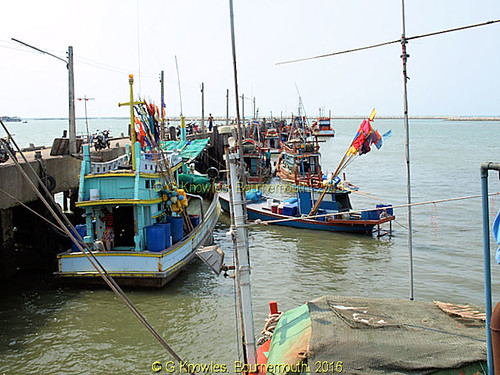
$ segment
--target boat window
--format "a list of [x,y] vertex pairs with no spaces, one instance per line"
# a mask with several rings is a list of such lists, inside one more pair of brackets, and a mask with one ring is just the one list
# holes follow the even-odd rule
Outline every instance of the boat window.
[[145,182],[145,188],[148,189],[150,188],[150,180],[146,179]]
[[348,194],[335,194],[335,199],[338,206],[338,211],[341,212],[349,211],[352,208]]

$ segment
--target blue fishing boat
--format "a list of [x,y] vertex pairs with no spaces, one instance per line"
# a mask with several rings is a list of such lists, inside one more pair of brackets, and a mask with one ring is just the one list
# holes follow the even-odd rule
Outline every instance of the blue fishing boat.
[[[204,199],[201,195],[190,194],[180,187],[179,180],[183,165],[183,156],[177,149],[172,151],[152,146],[155,142],[150,128],[143,128],[136,132],[147,137],[149,146],[135,142],[135,127],[131,133],[132,146],[125,155],[106,163],[99,163],[91,161],[89,145],[84,146],[80,177],[79,196],[76,206],[85,210],[86,223],[75,226],[76,230],[102,266],[120,285],[129,286],[160,287],[164,285],[189,263],[196,255],[196,251],[211,239],[211,235],[220,213],[220,206],[217,193],[207,192]],[[72,249],[57,255],[58,269],[54,276],[66,282],[102,283],[101,276],[79,246],[73,243]]]
[[[374,209],[357,211],[353,210],[349,197],[350,191],[337,189],[333,187],[323,193],[309,189],[303,189],[297,187],[296,197],[284,200],[263,196],[259,190],[251,190],[247,192],[246,201],[247,212],[249,220],[257,220],[266,221],[272,224],[312,230],[322,230],[326,231],[371,234],[376,226],[378,236],[392,232],[392,222],[395,218],[392,205],[377,205]],[[220,199],[223,210],[229,212],[229,194],[225,192],[220,192]],[[319,205],[314,215],[308,216],[318,201]],[[388,231],[383,230],[381,224],[388,223],[390,227]]]

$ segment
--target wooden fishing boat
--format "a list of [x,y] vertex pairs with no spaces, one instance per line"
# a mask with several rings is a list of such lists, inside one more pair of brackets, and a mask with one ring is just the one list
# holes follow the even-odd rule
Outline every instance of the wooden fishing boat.
[[[217,193],[210,198],[210,202],[205,202],[201,196],[188,194],[182,189],[165,189],[157,162],[153,161],[151,154],[141,153],[139,144],[136,142],[136,170],[127,168],[127,155],[106,163],[95,163],[90,160],[89,146],[84,146],[84,157],[80,179],[79,199],[75,206],[85,209],[86,224],[76,226],[86,243],[93,248],[94,254],[106,270],[120,285],[133,286],[162,287],[195,257],[195,251],[209,240],[220,213]],[[102,283],[101,277],[83,253],[74,246],[71,250],[58,254],[58,270],[54,275],[64,281],[91,283]],[[105,214],[106,210],[113,218],[112,230],[115,234],[114,241],[110,248],[103,247],[100,241],[106,236]],[[177,174],[182,164],[181,157],[177,154],[170,154],[167,159],[173,174]],[[181,207],[185,215],[178,214]],[[174,206],[171,197],[176,197]]]
[[[249,219],[267,221],[271,224],[286,226],[304,229],[354,233],[371,234],[376,226],[379,236],[392,232],[392,222],[395,218],[391,205],[377,205],[374,209],[363,211],[353,211],[349,197],[350,191],[332,189],[324,194],[317,210],[317,214],[312,217],[307,217],[321,196],[319,192],[298,188],[296,197],[284,201],[264,196],[256,190],[250,190],[247,194],[246,208]],[[229,212],[229,192],[220,192],[220,199],[223,210]],[[381,226],[385,223],[389,223],[390,228],[386,232]]]
[[278,129],[277,129],[273,127],[267,129],[264,135],[264,141],[263,143],[264,147],[269,149],[272,154],[276,154],[279,153],[280,145],[280,139]]
[[324,136],[333,137],[335,136],[335,132],[331,125],[331,119],[328,117],[319,117],[312,125],[312,134],[315,136]]
[[257,364],[249,371],[260,374],[270,373],[274,374],[353,373],[385,374],[390,373],[477,374],[483,373],[486,366],[486,355],[484,313],[470,314],[472,308],[459,305],[407,300],[358,297],[324,296],[282,313],[278,311],[276,302],[270,302],[270,314],[257,350]]
[[317,138],[313,141],[307,141],[299,138],[295,138],[284,143],[280,154],[276,162],[276,175],[285,181],[298,185],[315,186],[321,186],[323,179],[323,174],[321,170],[320,160],[319,145]]
[[[155,109],[145,103],[126,103],[131,105],[131,125],[137,124],[140,128],[131,127],[131,146],[126,154],[106,163],[99,163],[91,161],[89,145],[84,145],[77,206],[85,211],[85,224],[77,225],[75,229],[95,258],[93,262],[98,262],[120,285],[129,286],[160,287],[166,284],[196,256],[196,251],[210,239],[220,213],[219,195],[211,190],[204,196],[191,194],[180,188],[179,175],[184,165],[182,152],[188,155],[185,159],[192,160],[194,155],[187,145],[181,150],[176,149],[169,151],[168,145],[159,146],[159,128],[152,114]],[[57,255],[58,269],[54,276],[65,282],[90,284],[103,282],[100,274],[87,256],[85,248],[75,242],[70,250]],[[185,140],[185,117],[181,117],[181,140]],[[133,116],[134,108],[142,119],[136,122]],[[150,110],[150,116],[142,112],[143,106]],[[194,153],[202,151],[196,143]],[[133,76],[130,80],[132,98]],[[139,141],[134,141],[137,133]]]
[[247,178],[247,182],[251,184],[261,183],[265,182],[271,178],[271,156],[270,150],[262,147],[256,141],[249,139],[245,139],[242,143],[244,161],[246,166]]

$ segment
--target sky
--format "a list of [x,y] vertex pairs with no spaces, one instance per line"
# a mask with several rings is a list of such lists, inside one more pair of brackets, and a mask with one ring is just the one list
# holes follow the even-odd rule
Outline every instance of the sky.
[[[17,0],[3,3],[0,27],[0,115],[25,117],[68,117],[68,73],[64,62],[32,50],[11,40],[15,38],[65,59],[69,45],[74,50],[75,96],[93,98],[87,103],[88,117],[128,116],[128,110],[117,104],[129,100],[128,74],[135,74],[134,96],[160,104],[160,71],[165,73],[165,98],[167,115],[201,116],[201,82],[205,89],[205,115],[226,116],[226,89],[230,94],[230,117],[235,115],[235,104],[229,9],[229,0],[88,0],[84,1],[52,0],[38,1]],[[402,32],[401,0],[234,0],[235,31],[239,94],[245,97],[243,115],[247,118],[253,115],[254,103],[260,117],[289,116],[297,111],[300,97],[308,116],[317,117],[321,110],[334,116],[368,115],[374,107],[380,116],[403,116],[403,81],[400,43],[338,56],[282,65],[276,63],[399,39]],[[459,116],[500,116],[498,90],[500,86],[500,23],[408,42],[408,110],[410,116],[440,115]],[[407,37],[491,20],[500,19],[500,0],[406,0],[405,7]],[[84,103],[76,100],[76,117],[85,117]]]

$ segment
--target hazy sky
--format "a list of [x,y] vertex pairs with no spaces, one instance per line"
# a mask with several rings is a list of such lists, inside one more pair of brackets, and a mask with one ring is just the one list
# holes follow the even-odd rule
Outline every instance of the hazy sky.
[[[226,89],[230,90],[230,114],[234,114],[234,96],[228,0],[138,0],[34,1],[3,1],[0,31],[0,115],[17,115],[23,117],[68,117],[68,81],[65,63],[12,42],[13,37],[65,58],[68,45],[74,46],[76,97],[91,97],[96,99],[88,103],[88,116],[128,116],[127,109],[118,107],[117,102],[129,100],[128,73],[136,76],[135,93],[158,103],[160,99],[159,73],[164,69],[167,114],[175,117],[181,113],[175,61],[177,55],[181,85],[183,113],[188,116],[201,115],[201,81],[205,86],[205,112],[220,116],[226,113]],[[361,52],[286,65],[275,65],[281,61],[327,53],[398,39],[401,35],[401,1],[394,0],[234,0],[239,90],[247,98],[255,98],[260,116],[278,116],[297,111],[299,90],[308,116],[317,116],[320,107],[333,115],[368,114],[374,106],[380,115],[403,115],[402,91],[401,45],[397,44]],[[408,44],[409,115],[500,115],[499,89],[500,85],[500,24],[412,41]],[[500,18],[500,0],[406,0],[406,34],[411,36]],[[76,116],[84,116],[84,103],[76,101]],[[245,117],[252,113],[252,100],[245,100]]]

